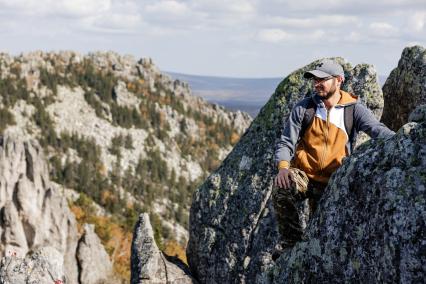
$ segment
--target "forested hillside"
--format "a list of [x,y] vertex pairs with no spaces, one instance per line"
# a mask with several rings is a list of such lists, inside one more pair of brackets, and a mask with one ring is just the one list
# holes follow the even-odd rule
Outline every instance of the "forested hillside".
[[153,220],[157,243],[162,248],[180,254],[187,240],[188,212],[192,194],[201,181],[218,166],[249,125],[251,119],[246,114],[239,112],[230,112],[219,106],[206,103],[203,99],[192,96],[188,85],[161,73],[150,59],[135,60],[131,57],[118,55],[114,53],[95,53],[84,56],[73,52],[49,53],[36,52],[13,57],[7,54],[0,54],[0,96],[0,130],[34,138],[40,142],[49,160],[50,178],[64,188],[72,210],[80,224],[95,223],[97,232],[115,263],[115,267],[123,276],[128,277],[128,261],[131,231],[140,212],[148,212]]

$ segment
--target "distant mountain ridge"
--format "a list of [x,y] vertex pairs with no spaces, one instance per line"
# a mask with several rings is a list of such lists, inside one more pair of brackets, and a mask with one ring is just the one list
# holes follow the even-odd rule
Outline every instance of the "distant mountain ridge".
[[188,83],[192,90],[193,94],[202,97],[210,102],[217,103],[226,107],[231,110],[240,110],[249,113],[252,117],[256,116],[259,110],[265,103],[273,93],[282,78],[278,77],[274,78],[243,78],[223,77],[207,76],[193,75],[171,72],[165,72],[168,74],[177,79]]
[[[231,110],[240,110],[249,113],[252,117],[256,116],[260,109],[267,101],[274,92],[279,83],[282,81],[283,77],[261,78],[248,78],[226,77],[212,76],[192,75],[165,71],[172,77],[188,83],[194,95],[200,96],[208,101],[222,105]],[[379,75],[379,85],[383,86],[388,75]]]

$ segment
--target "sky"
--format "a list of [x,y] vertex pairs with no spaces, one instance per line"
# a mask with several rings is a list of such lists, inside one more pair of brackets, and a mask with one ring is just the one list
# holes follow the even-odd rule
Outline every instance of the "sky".
[[396,67],[404,47],[418,44],[426,48],[426,0],[313,0],[309,1],[269,0],[58,0],[0,0],[0,51],[17,55],[23,52],[38,50],[48,51],[73,50],[84,54],[95,51],[114,51],[121,54],[130,54],[136,58],[151,57],[160,70],[198,75],[259,78],[270,77],[283,77],[314,60],[325,57],[341,56],[354,65],[360,63],[373,63],[379,75],[387,75]]

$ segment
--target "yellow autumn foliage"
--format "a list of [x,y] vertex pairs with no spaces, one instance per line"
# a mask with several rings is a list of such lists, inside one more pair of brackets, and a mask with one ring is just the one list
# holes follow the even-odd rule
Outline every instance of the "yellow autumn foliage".
[[71,205],[70,208],[76,217],[79,234],[82,234],[83,227],[84,223],[95,224],[95,230],[105,248],[108,253],[113,264],[114,269],[119,276],[129,282],[130,280],[130,257],[131,251],[132,233],[126,231],[110,217],[95,216],[85,212],[85,208],[75,205]]
[[238,134],[239,133],[233,132],[231,136],[230,141],[231,145],[234,145],[239,141],[240,137]]

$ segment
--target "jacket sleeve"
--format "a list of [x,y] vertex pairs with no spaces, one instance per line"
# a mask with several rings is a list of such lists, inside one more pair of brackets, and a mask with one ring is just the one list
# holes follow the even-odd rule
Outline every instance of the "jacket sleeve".
[[354,110],[354,122],[357,131],[362,131],[368,134],[372,138],[383,138],[390,137],[396,133],[392,131],[383,124],[379,122],[368,108],[360,103],[356,103]]
[[294,156],[296,145],[297,144],[301,127],[306,108],[305,104],[306,104],[305,100],[301,100],[292,110],[288,118],[283,125],[283,131],[281,135],[276,144],[275,151],[275,162],[278,167],[281,168],[285,167],[288,168],[290,162]]

